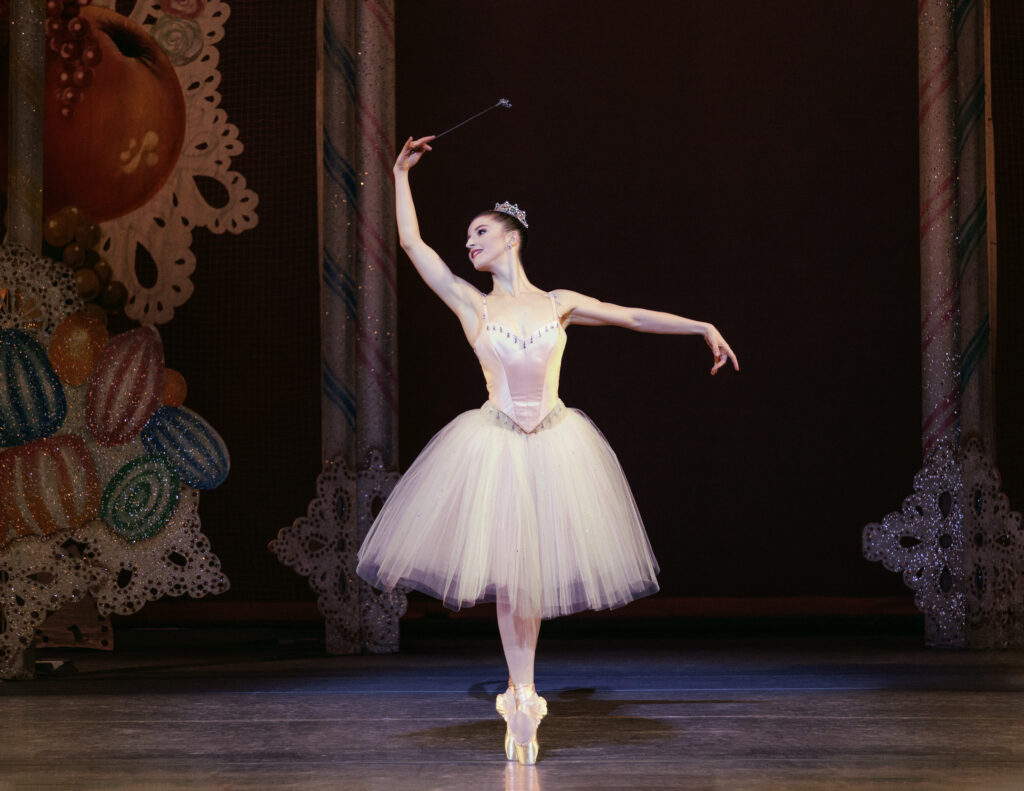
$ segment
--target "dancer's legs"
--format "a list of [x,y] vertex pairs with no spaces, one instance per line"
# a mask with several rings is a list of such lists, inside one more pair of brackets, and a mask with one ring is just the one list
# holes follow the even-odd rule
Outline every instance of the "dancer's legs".
[[516,685],[534,685],[534,661],[541,620],[539,616],[523,616],[513,611],[511,605],[498,602],[497,607],[497,619],[503,647],[511,682]]
[[498,603],[497,610],[498,624],[510,677],[509,690],[498,696],[496,707],[508,723],[505,742],[506,756],[511,760],[514,756],[520,764],[533,764],[537,758],[538,745],[536,735],[537,727],[547,711],[546,701],[536,694],[534,683],[534,660],[541,619],[539,615],[525,616],[514,611],[510,605]]

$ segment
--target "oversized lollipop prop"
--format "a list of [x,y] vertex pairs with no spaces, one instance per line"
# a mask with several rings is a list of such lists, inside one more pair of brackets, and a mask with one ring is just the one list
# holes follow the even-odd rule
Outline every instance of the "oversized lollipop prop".
[[511,104],[509,100],[505,98],[500,98],[496,103],[473,115],[444,131],[434,136],[434,140],[438,139],[443,136],[453,131],[492,110],[499,107],[506,109],[511,109]]

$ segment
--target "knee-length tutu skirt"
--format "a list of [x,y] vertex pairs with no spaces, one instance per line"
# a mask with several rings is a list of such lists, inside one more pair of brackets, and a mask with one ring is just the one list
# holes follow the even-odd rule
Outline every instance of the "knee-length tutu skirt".
[[533,433],[526,433],[489,402],[480,409],[461,414],[433,437],[391,493],[360,549],[357,573],[377,588],[388,590],[400,585],[427,592],[453,610],[488,600],[510,605],[517,611],[549,618],[588,609],[612,608],[657,591],[658,566],[621,466],[604,437],[582,412],[566,408],[561,402]]

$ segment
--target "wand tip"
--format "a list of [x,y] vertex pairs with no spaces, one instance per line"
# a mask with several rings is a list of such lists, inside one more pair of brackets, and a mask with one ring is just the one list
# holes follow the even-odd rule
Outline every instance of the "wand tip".
[[502,107],[510,110],[512,106],[509,100],[505,98],[500,98],[496,106]]

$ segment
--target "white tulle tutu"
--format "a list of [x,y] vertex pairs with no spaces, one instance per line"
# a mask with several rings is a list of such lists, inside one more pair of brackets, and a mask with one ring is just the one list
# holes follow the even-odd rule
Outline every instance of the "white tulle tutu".
[[583,413],[559,404],[535,432],[527,435],[492,404],[462,414],[436,434],[395,487],[359,551],[358,575],[385,591],[401,585],[427,592],[455,610],[483,601],[508,603],[518,611],[549,618],[582,610],[612,608],[658,590],[656,575],[659,570],[630,490],[616,456],[602,435]]

